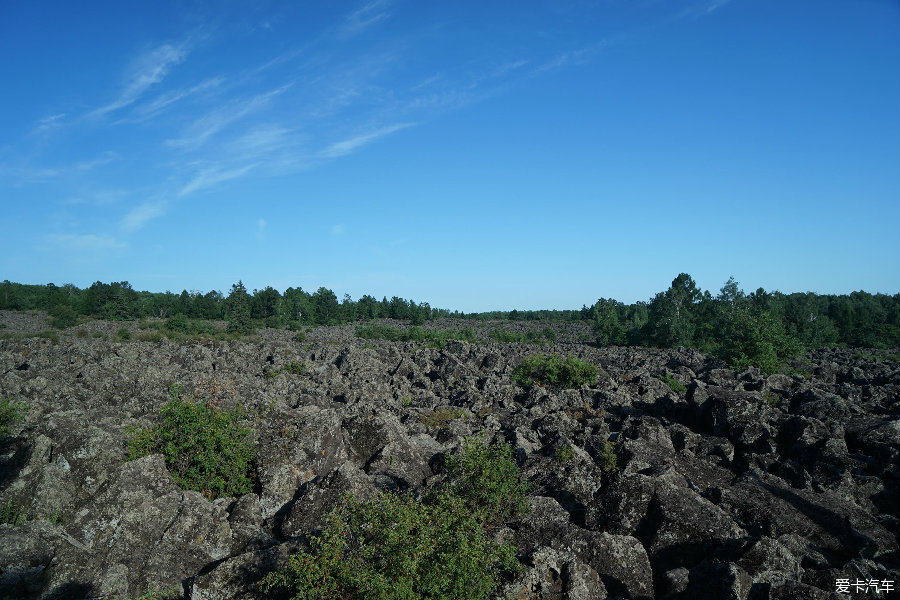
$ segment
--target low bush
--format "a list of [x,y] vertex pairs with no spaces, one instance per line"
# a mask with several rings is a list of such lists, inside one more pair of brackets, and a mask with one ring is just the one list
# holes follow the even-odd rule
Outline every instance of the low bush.
[[567,463],[573,460],[574,456],[574,449],[570,446],[567,445],[556,448],[555,452],[555,456],[556,460],[562,463]]
[[475,438],[466,438],[459,453],[447,457],[446,462],[448,475],[447,480],[450,491],[455,495],[463,498],[469,510],[483,522],[488,523],[500,522],[516,514],[525,512],[529,509],[527,501],[528,486],[520,480],[518,467],[513,459],[511,447],[505,443],[488,447]]
[[604,441],[600,455],[597,461],[600,467],[605,473],[614,474],[618,472],[617,457],[615,453],[615,446],[613,442],[608,441]]
[[0,439],[6,438],[10,434],[12,426],[24,419],[28,412],[28,406],[23,402],[12,402],[4,398],[0,398]]
[[345,495],[342,505],[329,515],[321,533],[312,539],[310,551],[303,550],[291,556],[286,567],[265,577],[259,586],[266,592],[281,590],[288,592],[293,600],[315,600],[327,598],[395,600],[485,600],[498,590],[502,572],[519,570],[514,547],[493,541],[484,528],[487,523],[513,514],[525,505],[524,492],[508,446],[487,447],[475,440],[467,440],[457,457],[450,457],[447,485],[427,494],[418,502],[412,495],[386,493],[369,502],[361,502]]
[[118,330],[116,334],[116,339],[120,341],[129,341],[132,337],[131,333],[129,329],[123,327]]
[[298,376],[305,375],[307,371],[306,365],[301,362],[293,361],[286,366],[282,369],[289,374]]
[[686,386],[671,374],[667,373],[658,378],[664,383],[674,392],[681,394],[685,393],[687,390]]
[[245,413],[239,404],[234,410],[222,410],[206,403],[181,399],[179,386],[170,387],[170,399],[161,409],[162,424],[146,430],[129,429],[128,449],[130,461],[157,452],[162,454],[175,482],[183,488],[199,491],[209,498],[228,496],[239,496],[252,491],[251,469],[255,454],[252,438],[253,431],[239,424]]
[[457,330],[431,330],[416,326],[412,326],[405,329],[401,329],[382,325],[369,325],[356,328],[356,336],[363,339],[382,339],[392,341],[409,341],[422,342],[438,348],[443,347],[450,339],[472,342],[476,341],[477,336],[473,330],[469,328]]
[[294,600],[309,600],[329,598],[394,600],[484,600],[498,588],[501,570],[514,570],[517,564],[513,547],[493,542],[460,498],[445,494],[430,502],[418,502],[412,496],[387,493],[372,501],[362,503],[346,496],[342,506],[330,514],[321,534],[312,540],[310,552],[303,550],[291,556],[285,569],[268,575],[261,584],[262,590],[286,589]]
[[557,355],[536,354],[528,357],[512,372],[512,380],[525,386],[530,386],[535,384],[563,389],[578,388],[585,384],[590,385],[596,382],[598,377],[598,371],[595,365],[581,360],[574,356],[569,356],[564,359]]
[[501,343],[526,343],[537,344],[556,341],[557,337],[556,331],[549,326],[539,331],[535,330],[529,330],[523,333],[501,329],[494,329],[487,335],[492,339]]

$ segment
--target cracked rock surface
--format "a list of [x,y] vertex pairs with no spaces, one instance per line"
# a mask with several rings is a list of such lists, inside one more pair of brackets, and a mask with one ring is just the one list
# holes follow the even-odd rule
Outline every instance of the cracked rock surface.
[[[737,373],[697,351],[594,347],[576,342],[577,332],[561,330],[558,343],[543,345],[448,342],[441,350],[417,344],[355,339],[352,327],[320,327],[299,342],[287,331],[261,330],[257,337],[237,342],[115,342],[63,332],[59,343],[36,337],[0,340],[0,397],[27,403],[30,413],[0,445],[0,499],[28,510],[25,522],[0,525],[0,598],[135,598],[156,587],[191,599],[258,598],[254,583],[305,544],[346,491],[364,500],[381,491],[420,489],[441,480],[442,457],[473,435],[512,445],[523,476],[531,483],[531,512],[509,521],[500,533],[515,544],[525,570],[504,588],[512,597],[542,599],[835,598],[836,578],[893,580],[900,586],[900,364],[877,351],[825,350],[807,352],[797,374],[764,376],[752,369]],[[172,383],[183,385],[183,396],[249,409],[258,452],[254,493],[212,501],[176,486],[159,454],[126,462],[126,428],[154,426]],[[510,381],[512,370],[534,352],[572,354],[599,366],[598,383],[575,390],[527,389]],[[38,318],[1,313],[11,329],[43,328]],[[674,391],[660,379],[666,374],[683,383],[685,392]],[[609,451],[615,454],[617,470],[608,469]],[[302,362],[304,375],[284,368]]]

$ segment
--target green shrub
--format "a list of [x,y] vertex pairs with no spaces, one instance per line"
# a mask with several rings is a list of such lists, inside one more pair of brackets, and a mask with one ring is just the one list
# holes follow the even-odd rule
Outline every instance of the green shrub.
[[131,339],[132,335],[129,329],[123,327],[118,330],[116,334],[116,339],[120,341],[127,341]]
[[562,463],[566,463],[572,461],[574,457],[574,449],[569,445],[556,448],[555,452],[555,456],[556,460]]
[[253,432],[239,423],[245,413],[239,404],[234,410],[221,410],[206,403],[182,400],[178,385],[170,387],[170,399],[161,409],[162,424],[147,430],[128,429],[131,436],[128,443],[130,461],[157,452],[162,454],[175,482],[183,488],[199,491],[209,498],[228,496],[240,496],[253,490],[249,471],[256,454],[251,439]]
[[321,534],[312,540],[311,551],[302,551],[290,557],[287,568],[268,575],[261,583],[262,590],[285,589],[294,600],[343,599],[412,600],[485,600],[498,589],[502,572],[519,570],[513,546],[495,542],[486,534],[485,526],[527,509],[526,492],[508,445],[485,447],[481,441],[467,438],[458,455],[448,457],[448,476],[444,487],[431,490],[418,502],[409,494],[383,494],[371,502],[359,502],[346,495],[342,505],[329,515]]
[[291,556],[285,569],[268,575],[260,584],[265,592],[280,588],[289,591],[293,600],[344,599],[413,600],[484,600],[499,587],[500,571],[517,569],[514,547],[492,541],[462,499],[449,494],[442,494],[427,502],[418,502],[411,495],[382,494],[378,499],[363,503],[346,496],[343,505],[330,514],[320,535],[312,540],[310,552],[303,550]]
[[780,371],[787,360],[797,355],[801,349],[800,345],[786,333],[781,322],[767,313],[759,313],[746,309],[735,311],[728,323],[727,330],[717,353],[718,357],[726,360],[734,370],[742,370],[750,366],[756,366],[763,374],[767,375]]
[[292,375],[298,376],[305,375],[307,372],[306,365],[301,362],[293,361],[286,366],[285,366],[283,370],[288,373]]
[[598,463],[601,469],[606,473],[613,474],[618,472],[617,457],[615,453],[615,446],[613,442],[608,441],[604,441],[600,456],[598,459]]
[[458,454],[448,456],[446,460],[449,490],[455,495],[463,498],[469,510],[482,522],[491,523],[499,522],[518,513],[526,512],[529,508],[526,498],[529,486],[520,481],[519,470],[513,458],[511,447],[505,443],[487,447],[478,439],[466,438]]
[[12,402],[4,398],[0,398],[0,439],[6,438],[10,434],[12,426],[25,418],[28,411],[28,406],[23,402]]
[[52,316],[51,323],[51,327],[59,329],[67,328],[76,325],[78,321],[78,314],[70,305],[60,304],[55,306],[51,309],[49,314]]
[[674,392],[681,394],[687,391],[687,387],[671,374],[666,373],[658,378],[664,383]]
[[15,526],[23,525],[28,519],[28,508],[18,505],[13,499],[9,499],[0,505],[0,524],[5,524]]
[[538,354],[527,357],[512,373],[512,381],[528,386],[535,384],[565,389],[580,387],[585,384],[590,385],[596,382],[598,377],[598,371],[595,365],[581,360],[574,356],[569,356],[564,359],[557,355],[550,355]]

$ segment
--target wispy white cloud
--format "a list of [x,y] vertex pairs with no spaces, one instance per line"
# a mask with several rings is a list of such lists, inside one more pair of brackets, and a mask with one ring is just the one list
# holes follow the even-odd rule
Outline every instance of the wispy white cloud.
[[39,183],[79,173],[83,173],[112,162],[118,159],[118,155],[113,152],[106,152],[99,157],[70,164],[50,167],[40,167],[28,165],[18,165],[0,164],[0,178],[9,178],[19,183]]
[[258,239],[262,240],[264,236],[264,233],[268,223],[265,219],[261,218],[257,220],[257,225],[256,234]]
[[56,129],[62,125],[63,120],[66,116],[65,112],[44,117],[38,121],[32,133],[36,135],[44,135]]
[[72,205],[106,206],[116,204],[126,197],[128,193],[122,190],[103,190],[99,191],[95,191],[89,194],[69,197],[63,200],[63,204]]
[[535,74],[556,69],[561,67],[582,65],[586,63],[597,53],[607,47],[610,43],[607,39],[581,47],[575,50],[561,52],[540,64],[534,70]]
[[359,149],[368,144],[393,133],[415,125],[415,123],[400,123],[385,127],[332,144],[326,148],[320,153],[323,158],[336,158],[347,155]]
[[50,245],[76,251],[83,251],[87,250],[91,251],[121,249],[127,246],[125,243],[120,241],[113,236],[105,234],[50,234],[43,237],[44,241]]
[[339,30],[339,36],[343,38],[348,38],[359,34],[389,17],[391,13],[391,2],[388,0],[371,0],[358,9],[354,11],[347,16]]
[[143,54],[132,64],[125,78],[125,84],[117,98],[112,102],[94,110],[87,116],[94,117],[102,116],[133,104],[150,87],[162,81],[173,67],[181,63],[186,57],[188,52],[186,43],[174,44],[166,43]]
[[168,206],[168,202],[161,200],[151,200],[138,205],[128,212],[120,222],[120,228],[126,232],[133,232],[141,228],[148,222],[165,214]]
[[171,139],[166,142],[168,146],[176,148],[195,149],[203,145],[212,137],[230,125],[266,107],[272,99],[290,88],[292,83],[245,100],[236,101],[224,107],[215,110],[195,121],[180,138]]
[[331,234],[335,236],[343,235],[345,232],[345,226],[342,224],[336,224],[331,227]]
[[183,197],[201,190],[212,187],[220,183],[241,177],[249,172],[259,166],[257,162],[256,163],[233,167],[226,167],[216,166],[202,170],[193,177],[178,193],[178,197]]
[[678,15],[678,18],[697,18],[707,16],[711,14],[720,8],[731,2],[733,0],[705,0],[705,1],[686,8]]
[[133,111],[133,116],[130,120],[141,121],[146,120],[154,117],[161,113],[172,105],[182,100],[219,86],[226,80],[222,77],[214,77],[205,80],[196,85],[189,88],[169,92],[159,96],[153,100],[136,106]]

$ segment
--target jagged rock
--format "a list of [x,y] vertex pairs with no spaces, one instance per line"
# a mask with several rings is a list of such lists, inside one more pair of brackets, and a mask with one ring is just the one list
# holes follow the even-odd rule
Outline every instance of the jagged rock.
[[182,581],[213,561],[228,558],[231,548],[231,531],[225,510],[209,502],[197,492],[183,491],[174,484],[160,455],[152,455],[123,465],[91,502],[77,513],[65,529],[79,544],[61,544],[46,571],[46,587],[51,588],[73,581],[92,582],[101,594],[140,595],[150,586],[180,587]]
[[283,538],[300,536],[319,528],[323,523],[323,517],[339,506],[344,494],[352,494],[357,500],[364,501],[372,499],[377,493],[371,478],[362,471],[349,463],[344,463],[332,472],[304,484],[299,493],[298,498],[288,505],[283,520],[277,514],[274,519],[276,532]]
[[[150,342],[113,343],[63,332],[59,345],[38,338],[0,339],[0,397],[29,404],[29,415],[0,446],[0,502],[26,510],[31,520],[17,527],[0,525],[0,597],[138,597],[150,587],[185,587],[193,598],[252,598],[255,582],[303,544],[347,490],[363,500],[376,492],[410,488],[417,493],[444,480],[441,457],[470,436],[513,443],[516,461],[532,487],[532,512],[511,522],[506,530],[529,569],[508,590],[524,590],[540,598],[657,598],[732,597],[750,600],[832,596],[835,577],[898,579],[900,522],[900,364],[839,349],[810,352],[793,367],[812,376],[733,372],[698,351],[595,347],[573,343],[590,332],[585,323],[558,323],[561,343],[547,344],[540,351],[578,355],[601,368],[597,384],[570,391],[512,383],[511,371],[537,348],[524,344],[497,344],[485,339],[493,324],[476,328],[484,343],[448,342],[443,349],[355,338],[354,327],[314,328],[301,346],[289,331],[259,330],[258,341]],[[257,435],[253,494],[210,501],[175,487],[158,456],[124,464],[129,426],[155,426],[172,382],[183,385],[183,395],[226,408],[242,404]],[[447,425],[428,426],[421,420],[439,410],[460,411]],[[122,324],[93,322],[84,326],[110,337]],[[670,373],[687,387],[686,393],[673,392],[658,377]],[[0,322],[37,328],[40,319],[9,320],[0,310]],[[518,322],[509,326],[524,333],[533,324]],[[617,471],[608,463],[611,448],[617,457]],[[429,326],[459,328],[456,320]]]

